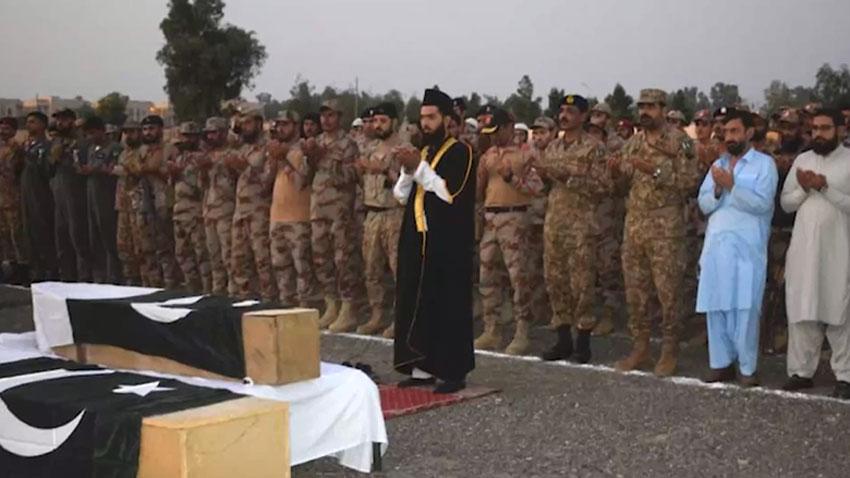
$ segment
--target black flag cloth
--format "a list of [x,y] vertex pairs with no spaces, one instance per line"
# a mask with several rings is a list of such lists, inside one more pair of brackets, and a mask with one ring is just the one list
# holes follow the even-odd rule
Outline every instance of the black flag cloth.
[[193,386],[174,380],[114,371],[52,358],[36,358],[0,364],[0,478],[83,477],[135,477],[137,472],[143,418],[199,407],[243,397],[230,391]]

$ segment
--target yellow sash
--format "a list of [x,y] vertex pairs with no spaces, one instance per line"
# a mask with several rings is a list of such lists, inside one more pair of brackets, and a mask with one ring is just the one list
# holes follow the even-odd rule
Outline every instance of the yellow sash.
[[[425,209],[424,205],[425,191],[422,185],[417,185],[414,201],[414,214],[417,231],[423,233],[427,232],[427,227],[425,215]],[[430,167],[435,170],[441,159],[447,150],[457,142],[454,138],[449,138],[442,145],[430,163]],[[421,149],[421,160],[425,162],[428,152],[428,147]]]

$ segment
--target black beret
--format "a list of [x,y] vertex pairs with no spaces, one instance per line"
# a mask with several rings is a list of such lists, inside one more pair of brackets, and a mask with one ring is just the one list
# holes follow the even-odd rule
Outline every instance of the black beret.
[[34,111],[29,113],[25,116],[28,118],[31,117],[34,117],[46,125],[48,125],[49,121],[47,115],[39,111]]
[[394,119],[398,118],[397,108],[394,103],[388,102],[384,102],[372,108],[372,116],[380,115],[384,115]]
[[149,115],[144,118],[141,122],[141,126],[152,125],[163,127],[164,123],[163,119],[158,115]]
[[492,118],[488,126],[480,130],[484,134],[492,134],[499,130],[500,127],[514,123],[515,121],[511,114],[507,111],[501,108],[494,108],[492,114]]
[[589,108],[589,103],[583,96],[579,95],[570,94],[565,96],[562,100],[562,105],[574,106],[578,108],[581,112],[587,112]]
[[83,130],[105,130],[105,123],[99,116],[93,116],[86,119],[83,125]]

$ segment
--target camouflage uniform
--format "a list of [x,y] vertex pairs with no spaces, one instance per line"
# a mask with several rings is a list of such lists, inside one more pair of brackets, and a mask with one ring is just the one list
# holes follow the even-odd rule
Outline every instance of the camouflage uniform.
[[[650,333],[649,300],[654,284],[662,310],[662,326],[664,341],[661,364],[666,354],[672,356],[673,368],[677,352],[683,292],[682,284],[685,268],[685,199],[694,194],[700,178],[693,152],[693,142],[682,131],[664,125],[658,139],[650,143],[644,131],[634,134],[622,149],[624,178],[629,187],[622,257],[626,296],[629,314],[629,325],[637,347],[647,345]],[[657,167],[653,174],[647,174],[628,164],[630,158],[642,158]]]
[[174,197],[173,211],[175,252],[176,260],[182,272],[186,288],[191,291],[208,293],[212,292],[212,283],[209,256],[207,249],[203,217],[202,213],[204,193],[200,177],[201,173],[197,163],[204,153],[200,151],[181,151],[174,163],[183,170],[173,179]]
[[[316,299],[317,287],[313,270],[311,244],[311,224],[309,218],[309,208],[311,189],[307,183],[308,165],[298,141],[290,142],[285,162],[279,161],[273,190],[271,212],[271,258],[277,282],[280,302],[287,305],[309,306]],[[268,161],[267,168],[273,168],[273,161]],[[277,199],[282,199],[283,203],[279,204]],[[287,205],[287,199],[294,199]]]
[[[478,166],[479,176],[488,178],[479,185],[479,196],[483,198],[484,223],[480,245],[480,279],[479,290],[481,295],[485,333],[476,340],[476,347],[484,349],[497,348],[502,337],[498,329],[507,284],[513,292],[512,297],[513,318],[517,323],[517,331],[507,353],[520,354],[527,348],[527,327],[533,316],[530,265],[527,255],[530,226],[530,215],[528,211],[533,196],[543,191],[542,181],[533,166],[533,155],[527,147],[511,145],[506,147],[493,146],[481,157]],[[506,163],[510,164],[511,174],[507,181],[498,171]]]
[[121,150],[119,143],[110,142],[102,146],[90,144],[86,156],[88,165],[96,169],[86,177],[87,207],[90,245],[94,259],[93,266],[94,281],[116,284],[121,283],[121,267],[116,242],[117,230],[115,209],[114,205],[116,182],[111,172],[116,163]]
[[397,133],[367,146],[363,156],[367,160],[382,166],[383,172],[379,173],[366,171],[363,176],[364,203],[367,213],[364,225],[364,236],[362,244],[362,252],[365,263],[366,288],[372,316],[370,321],[357,331],[370,334],[382,331],[388,324],[383,317],[383,311],[387,304],[388,295],[393,296],[394,287],[388,288],[384,280],[388,270],[392,272],[393,284],[396,274],[399,237],[404,210],[403,206],[393,196],[392,189],[399,175],[400,166],[391,153],[392,149],[399,146],[413,147],[408,143],[403,142]]
[[23,153],[20,147],[11,140],[7,143],[0,139],[0,254],[3,261],[26,263],[26,246],[24,240],[20,214],[21,206],[21,194],[18,176],[23,166]]
[[[600,236],[597,249],[598,271],[597,282],[598,292],[603,302],[603,320],[612,320],[615,312],[620,309],[623,303],[623,280],[621,263],[620,259],[623,234],[625,211],[625,201],[621,194],[609,194],[601,197],[597,210]],[[624,142],[613,129],[609,129],[607,138],[606,147],[608,154],[616,154],[623,146]]]
[[224,295],[228,294],[235,295],[235,285],[231,268],[231,243],[237,174],[224,163],[224,159],[234,152],[227,146],[207,151],[211,165],[204,176],[205,184],[205,191],[203,207],[203,213],[206,243],[211,267],[212,283],[212,289],[214,293]]
[[52,174],[51,187],[54,198],[54,221],[56,250],[61,276],[64,281],[74,281],[87,282],[91,280],[91,257],[88,237],[86,197],[86,179],[78,173],[78,167],[84,160],[85,149],[71,132],[68,136],[58,136],[51,142],[50,161]]
[[[174,236],[172,212],[174,204],[174,191],[167,179],[168,171],[168,164],[174,162],[178,152],[173,145],[160,142],[155,144],[144,144],[140,150],[140,159],[144,168],[150,168],[141,180],[143,184],[148,184],[153,198],[153,209],[146,219],[148,228],[152,226],[154,245],[142,245],[145,251],[155,250],[155,259],[146,259],[158,287],[173,288],[177,287],[179,274],[174,254]],[[140,238],[142,240],[149,240],[149,236]],[[154,260],[155,264],[151,265],[149,260]]]
[[[532,320],[548,323],[551,319],[551,306],[549,301],[544,272],[544,229],[545,217],[548,206],[548,187],[544,182],[544,189],[537,195],[532,198],[529,209],[529,217],[528,256],[530,263],[530,286],[532,293],[531,302]],[[537,165],[543,152],[535,150],[533,164]]]
[[352,269],[352,261],[356,248],[352,218],[355,196],[356,174],[354,162],[358,155],[356,144],[341,130],[331,134],[323,133],[316,139],[325,150],[325,154],[318,160],[312,182],[311,219],[314,268],[316,275],[325,297],[347,301],[354,299],[356,273]]
[[267,156],[266,141],[260,137],[254,144],[244,143],[233,153],[248,163],[239,175],[236,188],[236,204],[234,209],[231,242],[231,271],[236,295],[245,298],[259,296],[265,301],[274,301],[278,298],[272,270],[269,236],[269,219],[273,176],[266,166]]
[[574,326],[581,331],[591,331],[596,323],[594,312],[596,293],[597,253],[600,231],[598,209],[601,200],[609,188],[606,171],[605,147],[602,143],[583,132],[574,142],[568,143],[561,138],[555,139],[546,149],[539,163],[545,174],[553,182],[544,228],[545,245],[544,268],[555,326]]
[[150,181],[142,171],[143,162],[142,157],[142,147],[126,149],[119,158],[119,168],[128,176],[125,184],[129,201],[129,211],[131,238],[126,244],[132,244],[135,261],[138,265],[141,284],[147,287],[162,287],[162,272],[159,265],[156,253],[155,219],[154,196]]
[[138,285],[142,284],[136,247],[138,239],[134,239],[133,226],[133,210],[131,206],[131,192],[137,185],[137,178],[130,175],[127,170],[127,163],[139,164],[138,154],[139,148],[125,147],[118,156],[117,163],[113,170],[113,174],[117,176],[115,195],[115,209],[117,213],[116,238],[116,245],[125,283],[129,285]]

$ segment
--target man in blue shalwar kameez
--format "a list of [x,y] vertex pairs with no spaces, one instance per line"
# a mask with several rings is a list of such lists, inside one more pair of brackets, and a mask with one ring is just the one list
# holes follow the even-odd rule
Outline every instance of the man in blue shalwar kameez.
[[737,361],[742,385],[751,386],[759,385],[756,373],[759,343],[759,320],[766,276],[767,247],[778,179],[777,169],[772,158],[755,150],[750,144],[754,131],[750,112],[731,110],[724,120],[726,153],[714,162],[699,191],[699,206],[708,219],[704,246],[700,260],[700,272],[696,311],[706,313],[709,341],[709,357],[711,372],[708,383],[735,380]]

